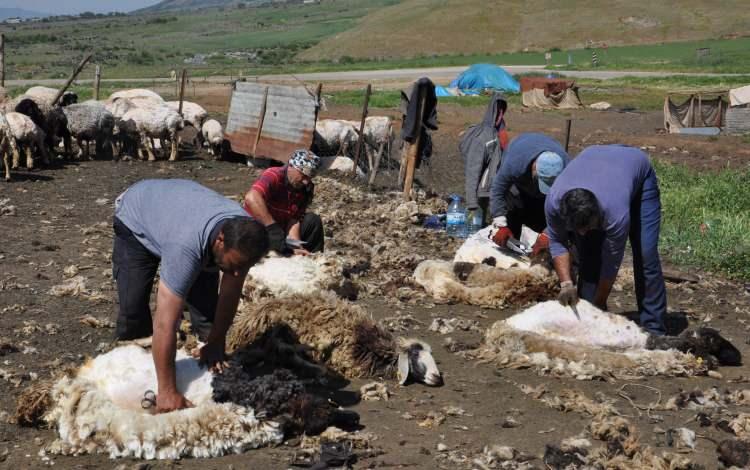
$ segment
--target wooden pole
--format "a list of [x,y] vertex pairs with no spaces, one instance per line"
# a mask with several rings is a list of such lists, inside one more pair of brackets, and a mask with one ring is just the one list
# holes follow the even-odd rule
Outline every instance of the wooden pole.
[[0,87],[5,87],[5,55],[4,51],[5,45],[5,35],[0,33]]
[[98,101],[100,97],[100,87],[101,73],[101,69],[100,65],[96,65],[95,71],[94,90],[94,99]]
[[317,104],[315,114],[315,122],[317,122],[322,105],[322,100],[321,102],[322,94],[322,87],[323,87],[322,83],[318,83],[317,86],[315,95],[317,102]]
[[572,120],[567,118],[566,123],[566,130],[565,145],[565,149],[566,153],[568,152],[570,139],[571,128]]
[[187,73],[186,69],[183,69],[182,72],[181,81],[179,91],[179,99],[178,112],[182,117],[182,113],[184,96],[185,87],[187,79]]
[[257,149],[263,128],[264,120],[266,112],[269,88],[267,85],[264,90],[264,93],[261,105],[261,108],[258,121],[258,127],[252,153],[253,158],[256,158],[257,154]]
[[59,90],[52,103],[52,107],[56,105],[62,96],[72,83],[87,63],[91,58],[93,54],[89,52],[82,60],[78,65],[66,82],[63,87]]
[[366,120],[368,113],[369,102],[371,94],[372,89],[371,84],[368,84],[365,93],[365,97],[363,107],[361,120],[359,130],[359,134],[355,154],[353,170],[353,178],[354,176],[356,179],[358,164],[360,157],[365,138],[364,131]]
[[411,193],[414,177],[417,155],[420,146],[423,122],[423,118],[426,99],[425,93],[426,91],[424,87],[421,87],[418,94],[419,103],[417,121],[417,134],[413,143],[406,143],[405,149],[406,153],[406,167],[404,183],[404,189],[403,196],[405,201],[409,201],[411,197]]

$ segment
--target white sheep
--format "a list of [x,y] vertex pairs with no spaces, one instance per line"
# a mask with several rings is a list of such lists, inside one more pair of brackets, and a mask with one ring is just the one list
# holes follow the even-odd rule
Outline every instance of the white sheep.
[[[208,116],[207,111],[201,106],[196,103],[187,101],[183,101],[182,114],[185,124],[191,126],[200,132],[204,122]],[[167,101],[166,104],[176,112],[179,108],[179,101]]]
[[322,291],[335,289],[343,279],[343,266],[339,261],[338,257],[329,253],[317,253],[309,256],[299,256],[285,257],[270,255],[250,268],[243,289],[246,296],[254,295],[258,296],[267,294],[274,297],[287,297],[297,295],[310,295]]
[[[24,94],[25,96],[30,97],[38,103],[42,103],[48,106],[51,106],[54,99],[59,91],[58,89],[41,86],[35,86],[28,89]],[[78,98],[77,94],[66,90],[60,98],[58,104],[62,106],[66,106],[70,104],[74,104],[77,102]]]
[[533,367],[543,373],[571,376],[581,379],[606,378],[611,376],[629,378],[647,375],[681,376],[705,374],[707,369],[718,365],[737,365],[741,359],[740,353],[714,330],[707,328],[688,330],[677,337],[654,337],[623,316],[603,311],[581,299],[575,309],[562,306],[558,301],[549,301],[538,304],[506,319],[497,322],[487,331],[483,345],[470,355],[506,367]]
[[209,153],[216,158],[220,158],[222,154],[222,148],[224,140],[223,128],[217,120],[211,119],[203,123],[199,133],[202,137],[203,144],[208,146]]
[[71,377],[63,377],[52,387],[50,407],[43,419],[57,430],[58,439],[46,448],[48,452],[67,455],[105,453],[111,458],[174,459],[185,457],[215,457],[280,443],[284,434],[277,423],[259,419],[252,409],[229,403],[217,403],[213,401],[212,373],[199,365],[197,360],[182,351],[178,351],[176,361],[177,389],[193,403],[195,407],[164,414],[152,414],[142,408],[142,401],[147,390],[157,391],[156,374],[151,353],[136,345],[119,347],[88,362]]
[[[389,159],[394,138],[392,118],[386,116],[373,116],[365,118],[365,125],[363,130],[364,136],[364,154],[368,159],[370,166],[378,166],[379,162],[384,154]],[[352,125],[358,136],[359,132],[360,122],[356,121],[344,121]]]
[[354,126],[348,121],[328,119],[317,120],[313,141],[313,150],[319,155],[332,156],[348,156],[351,148],[352,151],[356,144],[358,133]]
[[[24,151],[26,156],[26,166],[29,170],[34,167],[34,161],[32,151],[34,149],[41,154],[42,159],[45,164],[49,164],[50,159],[47,148],[45,144],[45,132],[40,128],[27,116],[23,114],[15,112],[5,113],[5,117],[12,135],[18,147]],[[16,152],[14,155],[13,168],[17,168],[20,164],[19,159],[20,155]]]
[[178,131],[182,129],[184,125],[183,121],[179,114],[165,105],[145,108],[138,106],[127,111],[121,118],[118,126],[119,132],[138,138],[139,145],[138,152],[142,159],[144,149],[150,162],[156,160],[153,152],[151,139],[168,139],[171,145],[169,160],[176,161],[178,154],[179,140]]
[[163,98],[157,93],[147,89],[130,89],[126,90],[122,90],[111,94],[108,101],[113,101],[118,98],[137,99],[150,100],[157,103],[164,103]]

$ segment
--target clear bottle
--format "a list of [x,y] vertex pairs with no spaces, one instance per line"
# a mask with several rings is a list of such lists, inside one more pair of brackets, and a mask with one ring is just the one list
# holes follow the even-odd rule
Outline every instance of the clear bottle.
[[461,196],[453,194],[446,214],[446,233],[450,236],[460,238],[465,238],[467,234],[466,225],[466,211],[463,205]]
[[466,222],[467,226],[467,235],[470,236],[474,234],[483,228],[483,211],[480,207],[472,211],[467,211],[467,218]]

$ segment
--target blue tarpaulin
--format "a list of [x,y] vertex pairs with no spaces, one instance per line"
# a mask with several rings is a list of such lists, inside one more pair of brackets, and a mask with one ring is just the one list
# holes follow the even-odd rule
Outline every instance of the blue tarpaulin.
[[499,66],[492,64],[474,64],[452,81],[449,87],[457,87],[463,91],[470,90],[480,91],[486,89],[515,93],[520,92],[520,85],[514,78]]
[[439,85],[435,85],[435,93],[437,97],[447,97],[454,96],[453,94],[448,91],[445,87]]

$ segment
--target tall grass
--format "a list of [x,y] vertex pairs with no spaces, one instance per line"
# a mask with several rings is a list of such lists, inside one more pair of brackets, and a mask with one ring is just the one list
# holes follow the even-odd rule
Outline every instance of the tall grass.
[[663,212],[661,235],[662,252],[674,262],[688,266],[695,266],[722,273],[733,279],[750,280],[750,170],[725,170],[718,173],[698,172],[679,165],[655,162],[655,166],[660,183]]

